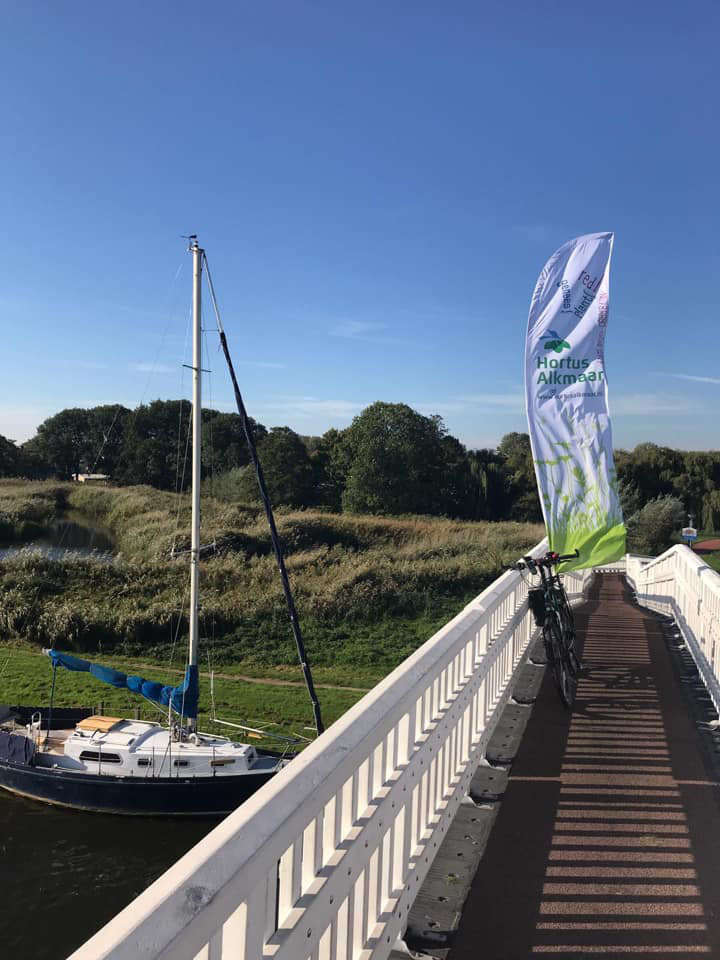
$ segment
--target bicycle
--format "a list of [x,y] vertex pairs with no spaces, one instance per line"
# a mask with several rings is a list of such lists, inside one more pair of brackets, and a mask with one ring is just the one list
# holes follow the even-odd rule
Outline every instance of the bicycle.
[[[554,591],[559,602],[560,615],[564,621],[566,644],[568,652],[569,664],[571,672],[576,679],[582,668],[582,663],[577,654],[575,642],[576,638],[574,615],[560,575],[556,568],[549,567],[548,571]],[[560,562],[563,558],[556,555],[556,563]],[[575,558],[579,557],[579,551],[575,550]]]
[[575,631],[572,611],[559,574],[555,568],[559,562],[578,558],[579,552],[563,555],[551,552],[540,558],[527,556],[514,567],[519,570],[527,569],[533,574],[540,574],[541,586],[529,590],[529,603],[537,624],[542,627],[544,645],[548,662],[561,700],[566,707],[570,707],[573,697],[573,681],[577,678],[582,666],[575,649]]

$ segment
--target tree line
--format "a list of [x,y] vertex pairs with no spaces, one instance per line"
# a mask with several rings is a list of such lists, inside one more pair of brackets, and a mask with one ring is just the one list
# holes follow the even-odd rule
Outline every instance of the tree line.
[[[269,428],[253,420],[252,427],[271,496],[276,505],[389,515],[427,514],[474,520],[542,520],[528,434],[508,433],[496,448],[469,450],[448,432],[440,416],[424,416],[407,405],[377,402],[367,407],[345,430],[331,429],[321,436],[301,436],[286,426]],[[103,473],[118,485],[147,484],[166,490],[187,490],[190,473],[187,458],[192,409],[188,401],[159,400],[132,410],[119,405],[64,409],[42,423],[33,438],[19,446],[0,436],[0,476],[71,479],[82,473]],[[627,520],[657,501],[674,500],[673,517],[687,510],[706,531],[720,529],[720,452],[686,452],[643,442],[632,450],[614,451],[624,513]],[[219,497],[250,502],[258,499],[256,481],[237,414],[205,409],[203,413],[203,480],[205,491]]]

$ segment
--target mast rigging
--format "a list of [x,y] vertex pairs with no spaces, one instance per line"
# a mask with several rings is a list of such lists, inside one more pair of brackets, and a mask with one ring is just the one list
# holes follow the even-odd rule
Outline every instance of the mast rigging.
[[315,689],[291,589],[270,499],[249,420],[241,394],[220,316],[207,258],[203,251],[203,255],[211,298],[220,336],[220,341],[232,382],[237,407],[251,459],[256,475],[261,496],[270,530],[273,548],[282,583],[289,618],[303,674],[312,705],[317,734],[320,735],[324,730],[319,701]]

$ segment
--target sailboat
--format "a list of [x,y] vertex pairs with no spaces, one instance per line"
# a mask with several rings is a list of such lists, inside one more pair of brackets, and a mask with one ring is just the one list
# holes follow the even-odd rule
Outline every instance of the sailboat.
[[[87,672],[100,681],[129,690],[168,710],[166,723],[93,714],[92,710],[49,709],[46,714],[36,708],[0,707],[0,787],[26,797],[83,810],[141,815],[224,815],[232,810],[291,762],[292,754],[264,749],[197,730],[199,689],[198,656],[199,621],[201,396],[202,372],[201,297],[203,266],[208,262],[194,235],[188,246],[193,258],[193,324],[192,523],[190,557],[190,597],[188,659],[183,682],[175,686],[156,683],[55,650],[46,650],[53,667],[53,698],[57,669]],[[224,352],[229,366],[239,410],[265,504],[301,663],[313,704],[318,733],[322,732],[322,723],[299,630],[264,480],[228,351],[209,270],[207,274]]]

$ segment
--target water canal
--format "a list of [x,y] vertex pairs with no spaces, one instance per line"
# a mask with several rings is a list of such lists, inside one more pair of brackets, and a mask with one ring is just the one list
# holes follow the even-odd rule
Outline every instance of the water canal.
[[[63,960],[160,875],[218,823],[218,819],[157,819],[101,815],[63,809],[17,797],[0,790],[0,884],[6,893],[5,904],[0,913],[0,957],[16,960]],[[79,514],[67,513],[47,533],[29,543],[0,545],[0,560],[31,552],[57,559],[90,558],[111,563],[116,549],[111,533]]]
[[30,542],[22,543],[0,544],[0,560],[7,559],[30,552],[40,554],[55,560],[78,558],[94,558],[107,563],[112,559],[116,546],[110,531],[93,523],[81,514],[69,512],[56,521],[46,533]]
[[110,816],[67,810],[28,800],[0,791],[0,881],[6,896],[0,914],[0,956],[20,960],[63,960],[203,837],[220,821],[216,818],[182,818],[168,819]]

